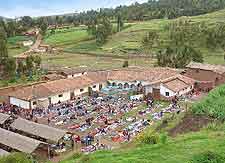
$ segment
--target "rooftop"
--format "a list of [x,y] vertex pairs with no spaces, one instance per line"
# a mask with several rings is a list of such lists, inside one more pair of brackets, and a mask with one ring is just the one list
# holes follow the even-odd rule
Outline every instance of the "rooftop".
[[219,65],[214,65],[202,63],[191,62],[191,63],[186,66],[187,68],[198,69],[212,71],[219,74],[224,74],[225,72],[225,66]]
[[169,78],[177,75],[178,74],[175,70],[168,68],[126,68],[124,69],[115,70],[101,71],[89,72],[85,75],[69,79],[64,79],[52,81],[24,88],[22,88],[17,91],[10,93],[11,98],[12,97],[16,97],[16,98],[28,101],[35,99],[47,97],[61,93],[90,86],[91,85],[103,82],[106,82],[107,80],[130,81],[144,81],[151,82],[168,79]]
[[22,152],[30,154],[34,152],[39,146],[39,145],[44,144],[43,142],[27,137],[23,136],[13,132],[0,128],[0,136],[1,134],[0,144],[2,144],[11,148],[19,151]]
[[9,119],[10,117],[10,115],[5,115],[7,114],[0,113],[0,123],[1,125],[5,123],[5,121]]
[[164,86],[169,89],[173,91],[174,92],[178,92],[182,90],[187,88],[188,87],[190,86],[183,81],[177,78],[176,79],[163,83]]
[[53,141],[54,142],[58,142],[64,135],[65,137],[66,131],[62,130],[47,126],[47,125],[40,124],[20,118],[17,118],[11,125],[11,127],[20,131],[43,138],[47,140]]

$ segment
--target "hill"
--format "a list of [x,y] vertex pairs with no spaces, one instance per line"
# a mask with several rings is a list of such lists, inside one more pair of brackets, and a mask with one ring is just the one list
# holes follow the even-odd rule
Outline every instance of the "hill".
[[[74,53],[92,54],[105,55],[124,56],[128,56],[128,54],[135,54],[139,55],[143,53],[141,49],[141,43],[143,38],[148,31],[155,31],[158,33],[160,42],[159,44],[154,46],[152,52],[153,54],[157,51],[164,48],[166,46],[168,39],[168,25],[172,22],[177,20],[188,19],[193,24],[199,24],[204,23],[207,27],[211,28],[215,27],[218,23],[224,22],[225,16],[225,10],[221,10],[219,11],[203,15],[190,17],[181,17],[173,20],[167,19],[156,19],[149,21],[136,22],[130,23],[126,23],[125,29],[120,32],[113,34],[104,45],[100,47],[96,45],[95,40],[91,39],[87,32],[83,28],[77,28],[72,31],[71,29],[67,30],[65,29],[63,32],[54,34],[45,39],[45,42],[50,44],[64,49],[65,52]],[[213,64],[224,64],[224,53],[223,49],[219,48],[210,49],[204,45],[202,40],[198,37],[196,32],[196,36],[192,39],[194,47],[202,53],[204,57],[205,62]],[[56,40],[59,36],[61,38]]]

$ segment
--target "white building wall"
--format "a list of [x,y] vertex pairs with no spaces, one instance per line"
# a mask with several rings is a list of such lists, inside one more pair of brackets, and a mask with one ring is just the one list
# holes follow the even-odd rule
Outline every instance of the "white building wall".
[[[161,84],[160,87],[160,94],[165,97],[173,97],[177,94],[176,93],[163,86],[163,84]],[[169,92],[169,96],[166,96],[166,92]]]
[[144,87],[145,93],[144,91],[145,95],[147,95],[150,93],[153,93],[153,87],[151,86],[146,86]]
[[[70,95],[71,96],[70,92],[66,92],[52,96],[50,96],[51,100],[51,104],[57,104],[60,100],[60,102],[64,102],[70,100],[71,99]],[[62,95],[62,97],[59,97],[59,95]]]
[[10,97],[10,104],[12,105],[16,105],[14,106],[20,107],[26,109],[30,109],[30,102],[28,101],[23,100],[12,97]]
[[74,92],[75,97],[76,96],[80,96],[85,93],[88,93],[88,87],[83,88],[83,91],[82,92],[80,91],[82,88],[80,89],[76,89]]
[[[100,84],[95,84],[91,86],[92,90],[95,91],[99,91],[100,89],[99,88]],[[95,86],[95,87],[94,88],[94,86]]]

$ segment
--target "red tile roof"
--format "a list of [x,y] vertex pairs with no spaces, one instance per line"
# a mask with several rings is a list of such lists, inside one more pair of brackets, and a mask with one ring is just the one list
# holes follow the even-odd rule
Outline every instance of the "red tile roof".
[[135,80],[152,82],[156,81],[163,80],[173,77],[177,75],[177,73],[175,70],[167,68],[126,68],[128,69],[115,70],[105,71],[89,72],[85,75],[82,76],[69,79],[63,79],[59,80],[51,81],[33,86],[28,87],[19,89],[19,90],[11,93],[10,96],[12,97],[16,97],[16,98],[28,101],[34,99],[42,98],[73,90],[82,88],[87,87],[91,85],[103,82],[105,82],[108,80],[131,81],[137,81]]
[[225,72],[225,66],[219,65],[217,65],[205,64],[201,63],[192,62],[186,66],[187,68],[198,69],[212,71],[219,74],[224,74]]

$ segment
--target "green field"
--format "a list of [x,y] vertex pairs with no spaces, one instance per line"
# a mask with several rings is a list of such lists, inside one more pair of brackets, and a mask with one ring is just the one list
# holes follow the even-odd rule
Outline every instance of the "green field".
[[91,38],[88,34],[86,30],[87,29],[76,27],[78,28],[74,28],[62,30],[56,30],[56,33],[54,34],[50,34],[50,31],[48,31],[47,36],[45,38],[44,42],[47,44],[55,46],[65,46],[73,44],[76,44],[84,40],[87,40]]
[[67,67],[65,66],[74,67],[86,67],[96,69],[104,69],[121,68],[123,65],[124,61],[128,60],[129,62],[129,66],[135,66],[152,67],[155,61],[153,59],[147,58],[126,58],[108,57],[104,57],[100,55],[99,56],[93,55],[71,54],[73,53],[62,53],[64,54],[54,55],[42,55],[43,65],[52,67],[56,66],[60,66]]
[[12,56],[19,55],[19,54],[24,52],[30,48],[28,47],[24,47],[22,44],[23,41],[34,40],[32,41],[36,40],[32,37],[24,36],[14,36],[16,37],[12,37],[8,38],[8,50],[9,56]]

